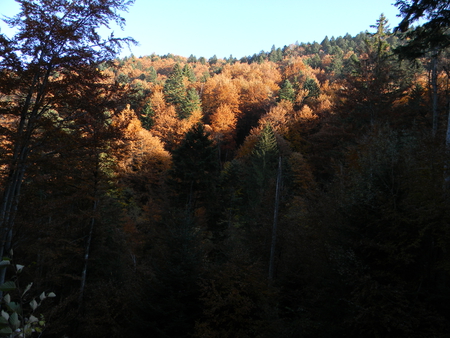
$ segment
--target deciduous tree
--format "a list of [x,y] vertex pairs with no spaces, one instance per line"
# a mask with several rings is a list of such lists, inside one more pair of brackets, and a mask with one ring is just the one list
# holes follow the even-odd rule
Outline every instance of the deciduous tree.
[[16,122],[8,126],[7,133],[11,147],[11,156],[7,157],[4,162],[8,172],[3,186],[0,206],[1,256],[9,251],[13,226],[20,198],[21,187],[30,163],[30,157],[42,146],[41,129],[51,118],[51,112],[56,112],[56,121],[52,124],[51,128],[60,128],[70,121],[85,114],[103,114],[111,105],[111,100],[99,100],[95,103],[101,105],[91,112],[87,103],[93,92],[99,93],[115,90],[114,86],[101,83],[104,77],[98,67],[101,63],[113,59],[122,44],[131,39],[115,39],[112,35],[106,40],[102,39],[98,31],[100,27],[109,25],[111,21],[123,26],[124,20],[119,13],[127,9],[133,2],[132,0],[93,0],[77,2],[65,0],[56,1],[44,0],[18,0],[22,10],[15,17],[4,19],[9,26],[17,29],[17,34],[10,39],[2,35],[0,46],[2,66],[2,75],[0,79],[0,92],[8,96],[9,100],[1,100],[0,113]]

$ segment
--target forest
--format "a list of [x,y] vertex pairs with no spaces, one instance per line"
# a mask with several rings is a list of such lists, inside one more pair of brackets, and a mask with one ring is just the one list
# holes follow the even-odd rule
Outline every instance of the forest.
[[9,337],[295,338],[300,337],[448,337],[450,330],[450,33],[450,2],[433,0],[395,1],[403,21],[393,29],[383,14],[367,30],[355,36],[324,37],[322,42],[294,43],[238,59],[230,58],[164,55],[118,57],[120,49],[134,39],[111,37],[103,40],[97,29],[112,22],[124,24],[121,13],[134,3],[127,0],[17,0],[22,11],[4,22],[18,30],[12,38],[0,34],[0,336]]

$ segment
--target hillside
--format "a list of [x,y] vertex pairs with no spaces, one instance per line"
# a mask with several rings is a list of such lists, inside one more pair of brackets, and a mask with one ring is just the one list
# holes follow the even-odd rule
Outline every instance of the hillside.
[[[33,324],[44,337],[306,337],[444,337],[449,329],[449,266],[448,121],[448,45],[438,54],[423,53],[414,58],[397,53],[411,41],[390,30],[383,15],[371,30],[354,36],[326,37],[321,42],[293,44],[237,60],[174,55],[114,58],[84,44],[72,30],[60,30],[69,43],[24,68],[27,58],[15,58],[6,45],[39,55],[25,45],[13,46],[2,40],[3,64],[0,85],[0,167],[3,283],[2,330],[14,326],[13,313],[26,324],[32,314],[46,323]],[[99,6],[98,15],[111,15]],[[33,299],[40,299],[39,308],[32,306]],[[45,46],[60,42],[50,38]],[[46,50],[36,41],[36,51]]]

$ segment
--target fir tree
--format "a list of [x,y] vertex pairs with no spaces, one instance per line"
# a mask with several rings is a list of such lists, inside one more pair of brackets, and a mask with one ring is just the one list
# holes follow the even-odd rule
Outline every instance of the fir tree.
[[152,66],[151,66],[148,72],[148,76],[147,74],[146,79],[148,82],[155,82],[157,78],[157,73],[156,69]]
[[186,97],[186,89],[183,80],[183,72],[178,62],[174,67],[171,73],[164,86],[164,93],[166,102],[174,105],[179,115],[182,115],[182,109],[185,103]]
[[187,77],[190,82],[194,82],[196,81],[196,77],[191,66],[187,64],[183,67],[183,68],[182,72],[185,77]]
[[317,98],[320,94],[320,89],[317,83],[314,79],[310,78],[308,78],[305,82],[303,86],[303,89],[307,90],[308,92],[307,98]]
[[197,92],[194,88],[190,88],[187,92],[186,98],[184,102],[180,116],[182,118],[186,118],[190,116],[194,111],[201,110],[201,103],[200,98]]
[[151,101],[149,99],[145,104],[142,110],[140,118],[142,125],[145,129],[150,130],[154,123],[153,116],[154,118],[155,113],[152,107]]
[[286,100],[292,102],[294,102],[295,98],[295,91],[291,83],[287,78],[283,83],[279,92],[278,102],[279,101]]
[[217,150],[205,129],[203,123],[198,123],[186,134],[185,138],[179,147],[173,151],[173,168],[171,172],[171,183],[179,198],[181,206],[186,205],[192,210],[200,206],[208,201],[208,197],[214,190],[212,187],[218,167],[217,154]]
[[271,125],[267,123],[261,133],[253,151],[251,157],[252,168],[254,184],[256,184],[257,190],[259,191],[260,197],[263,195],[265,189],[268,184],[269,180],[273,177],[277,167],[278,155],[279,153],[276,138]]

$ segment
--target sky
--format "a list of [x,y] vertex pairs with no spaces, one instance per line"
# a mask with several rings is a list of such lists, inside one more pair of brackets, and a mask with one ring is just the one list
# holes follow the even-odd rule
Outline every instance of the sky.
[[[226,0],[136,0],[127,13],[122,13],[127,22],[123,32],[118,27],[114,28],[115,36],[123,37],[130,36],[139,42],[139,46],[124,49],[121,56],[135,55],[140,56],[153,54],[164,55],[170,53],[186,57],[192,56],[209,58],[215,55],[219,58],[232,56],[238,58],[252,55],[261,51],[269,51],[273,46],[282,48],[288,44],[316,41],[320,43],[326,36],[333,37],[343,36],[347,33],[353,36],[363,31],[375,31],[369,27],[375,24],[382,12],[387,18],[392,29],[401,20],[397,16],[398,10],[393,4],[396,0]],[[13,16],[20,9],[14,0],[0,0],[0,15]],[[4,23],[0,21],[0,32],[10,36],[11,32]]]

